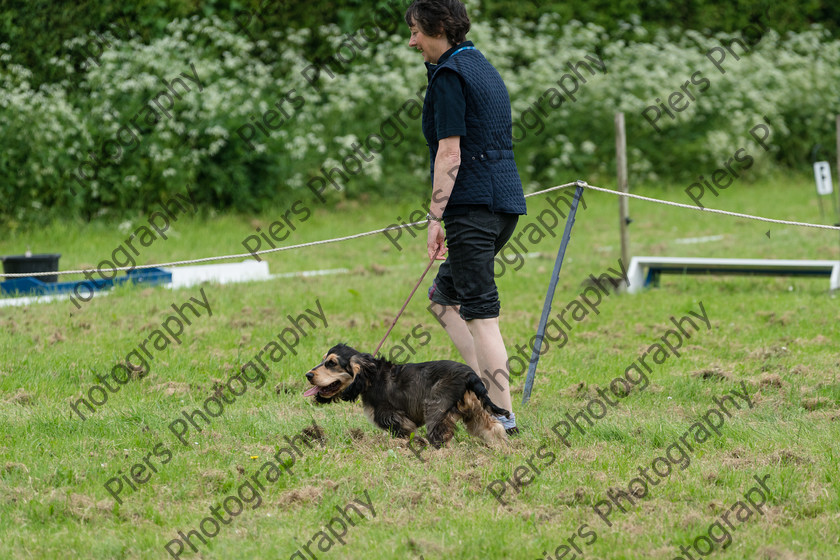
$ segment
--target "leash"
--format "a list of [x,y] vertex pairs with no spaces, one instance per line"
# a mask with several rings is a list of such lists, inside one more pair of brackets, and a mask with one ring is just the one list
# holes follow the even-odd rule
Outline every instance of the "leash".
[[374,358],[378,354],[384,343],[392,331],[397,322],[409,303],[428,272],[434,263],[436,259],[433,257],[428,264],[417,282],[414,286],[405,302],[402,306],[382,339],[373,354]]

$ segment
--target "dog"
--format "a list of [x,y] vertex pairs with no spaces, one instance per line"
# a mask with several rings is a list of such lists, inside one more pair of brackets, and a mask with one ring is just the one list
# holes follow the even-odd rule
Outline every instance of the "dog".
[[305,374],[312,387],[305,392],[303,396],[314,396],[318,403],[331,403],[339,400],[354,401],[361,396],[365,414],[370,422],[397,437],[407,438],[421,426],[426,425],[428,442],[437,449],[453,438],[456,421],[462,420],[470,434],[480,438],[490,446],[504,445],[507,441],[507,434],[502,424],[490,414],[509,417],[510,413],[492,402],[482,381],[468,365],[453,361],[432,361],[420,363],[395,364],[358,351],[344,344],[338,344],[330,349],[319,364]]

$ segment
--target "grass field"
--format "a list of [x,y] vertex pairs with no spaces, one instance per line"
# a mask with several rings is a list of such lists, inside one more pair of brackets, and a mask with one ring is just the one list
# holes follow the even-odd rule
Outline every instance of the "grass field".
[[[0,309],[0,557],[5,558],[169,558],[181,531],[206,530],[183,551],[182,558],[366,558],[655,559],[692,558],[831,559],[840,557],[840,378],[840,299],[828,291],[828,279],[663,276],[661,287],[641,294],[604,296],[596,313],[580,314],[569,324],[567,344],[553,343],[540,361],[531,403],[520,406],[525,375],[512,377],[514,407],[522,432],[505,451],[489,450],[460,428],[447,449],[415,452],[368,424],[358,403],[319,407],[303,396],[306,372],[337,341],[371,352],[424,267],[424,230],[413,240],[405,232],[402,252],[381,236],[268,256],[271,273],[347,268],[346,274],[183,289],[123,288],[77,307],[68,301]],[[778,226],[631,201],[631,254],[644,255],[840,259],[836,232]],[[618,266],[617,203],[611,195],[588,192],[576,222],[554,301],[553,315],[580,298],[585,278]],[[563,225],[551,236],[527,246],[530,257],[508,269],[498,282],[502,297],[502,331],[511,354],[535,332]],[[170,238],[140,249],[139,263],[243,252],[242,239],[280,218],[285,207],[261,216],[186,216],[173,225]],[[61,269],[91,266],[110,255],[146,217],[129,224],[61,224],[0,239],[0,253],[62,252]],[[650,365],[647,378],[590,425],[578,416],[585,433],[572,429],[564,446],[562,421],[584,409],[598,415],[598,389],[605,389],[674,325],[671,320],[701,309],[709,315],[678,351]],[[733,185],[709,206],[771,217],[821,222],[812,184],[806,177],[758,185]],[[295,243],[360,232],[390,224],[421,206],[421,199],[399,204],[344,202],[328,209],[311,203],[311,215],[285,242]],[[252,367],[244,390],[215,417],[194,418],[201,431],[184,420],[238,372],[301,314],[309,316],[296,347],[279,349],[262,386]],[[459,358],[427,307],[424,286],[409,306],[385,347],[411,346],[411,361]],[[136,372],[82,419],[70,408],[106,375],[147,340],[149,373]],[[155,332],[192,296],[210,306],[167,345]],[[697,421],[717,406],[713,399],[745,390],[749,399],[733,398],[718,430],[702,437]],[[302,433],[319,436],[309,449],[298,436],[295,464],[272,472],[265,464],[289,445],[285,439]],[[642,194],[689,202],[682,190],[633,189]],[[532,199],[520,231],[547,207],[544,198]],[[721,234],[718,241],[683,245],[678,239]],[[348,512],[354,524],[344,522],[336,507],[370,502]],[[641,468],[653,479],[646,491],[640,490]]]

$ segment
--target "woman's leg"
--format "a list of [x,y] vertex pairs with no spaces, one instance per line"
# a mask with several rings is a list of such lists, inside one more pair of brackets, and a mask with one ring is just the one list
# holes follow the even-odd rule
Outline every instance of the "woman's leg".
[[511,411],[511,399],[509,389],[509,374],[507,368],[507,354],[499,328],[498,318],[484,319],[474,319],[466,322],[460,317],[459,306],[445,306],[432,302],[431,309],[444,328],[466,363],[477,373],[488,389],[488,393],[494,404]]
[[430,309],[444,328],[461,355],[465,363],[471,367],[481,377],[481,370],[477,359],[473,337],[465,321],[460,317],[459,310],[459,306],[445,306],[435,302],[431,302]]
[[[446,221],[449,252],[447,260],[441,267],[429,295],[433,302],[430,309],[437,317],[467,364],[475,370],[487,388],[490,399],[499,406],[513,412],[510,392],[507,354],[499,326],[500,305],[494,278],[494,258],[511,236],[518,218],[499,216],[484,210],[474,212]],[[512,418],[505,422],[507,428],[512,428],[516,421]]]
[[474,319],[465,322],[472,336],[474,351],[476,355],[480,369],[480,377],[488,389],[488,393],[492,401],[502,408],[512,412],[512,403],[509,384],[508,359],[504,342],[499,327],[499,317],[484,319]]

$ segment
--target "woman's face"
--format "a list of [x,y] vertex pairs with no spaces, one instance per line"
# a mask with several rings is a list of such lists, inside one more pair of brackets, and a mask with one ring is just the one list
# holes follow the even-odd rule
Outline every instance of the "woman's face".
[[451,47],[445,35],[442,34],[436,37],[429,36],[424,33],[415,22],[410,27],[410,34],[409,47],[415,48],[421,51],[425,61],[435,64],[443,53]]

